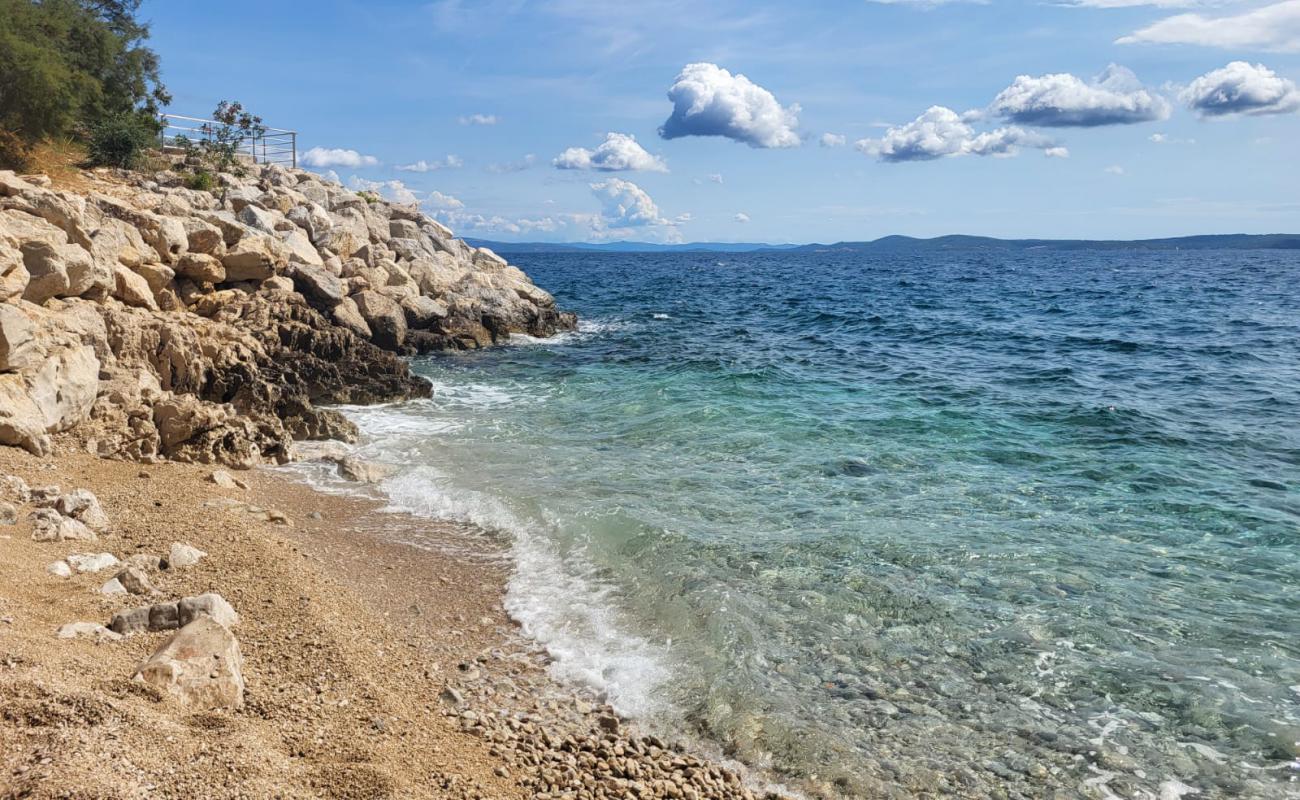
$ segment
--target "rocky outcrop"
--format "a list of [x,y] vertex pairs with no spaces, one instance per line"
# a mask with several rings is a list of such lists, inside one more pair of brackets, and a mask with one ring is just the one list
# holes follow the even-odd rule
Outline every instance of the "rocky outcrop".
[[243,467],[288,460],[293,440],[355,438],[355,428],[325,404],[385,402],[429,394],[429,386],[411,375],[401,356],[428,351],[484,347],[519,332],[543,337],[575,323],[520,271],[489,250],[472,248],[414,207],[375,201],[306,172],[266,165],[243,179],[224,174],[216,192],[189,191],[176,174],[85,173],[90,190],[71,194],[0,171],[0,442],[45,455],[52,447],[51,435],[74,429],[89,449],[103,456],[147,461],[160,458]]

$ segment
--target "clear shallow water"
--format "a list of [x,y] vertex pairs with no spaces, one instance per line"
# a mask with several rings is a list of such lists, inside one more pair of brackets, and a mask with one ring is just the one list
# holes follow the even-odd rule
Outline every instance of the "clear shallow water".
[[1298,796],[1300,719],[1300,253],[1105,253],[865,258],[847,255],[520,255],[519,264],[585,321],[579,333],[483,353],[416,362],[436,388],[433,401],[351,411],[366,436],[365,452],[406,468],[383,486],[398,508],[470,520],[511,536],[518,565],[507,605],[555,655],[558,675],[602,688],[622,711],[695,730],[748,762],[769,767],[795,784],[830,787],[848,794],[1146,798]]

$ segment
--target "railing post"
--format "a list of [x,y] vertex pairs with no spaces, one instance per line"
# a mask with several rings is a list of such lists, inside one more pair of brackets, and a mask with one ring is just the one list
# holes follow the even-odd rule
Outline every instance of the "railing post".
[[294,169],[296,169],[296,131],[291,134],[292,163]]

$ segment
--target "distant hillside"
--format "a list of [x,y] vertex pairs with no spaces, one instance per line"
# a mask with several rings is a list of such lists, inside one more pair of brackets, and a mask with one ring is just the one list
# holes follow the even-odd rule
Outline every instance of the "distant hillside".
[[1199,250],[1300,249],[1300,234],[1225,234],[1137,240],[1007,239],[962,235],[950,235],[927,239],[895,235],[871,241],[797,245],[776,245],[756,243],[696,243],[668,245],[642,242],[582,243],[516,243],[471,239],[465,241],[477,247],[487,247],[499,253],[520,254],[562,252],[710,252],[733,253],[781,251],[802,252],[856,252],[890,254],[977,250],[1002,251],[1055,250]]

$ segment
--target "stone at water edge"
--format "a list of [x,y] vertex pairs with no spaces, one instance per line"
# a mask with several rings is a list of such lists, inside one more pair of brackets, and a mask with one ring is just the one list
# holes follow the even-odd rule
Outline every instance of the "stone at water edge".
[[207,553],[187,544],[178,542],[171,545],[167,561],[169,569],[183,568],[192,566],[198,563]]
[[201,615],[182,628],[138,669],[135,678],[165,692],[187,707],[208,709],[215,708],[237,709],[243,706],[245,684],[242,675],[242,656],[237,639],[226,627],[209,616]]
[[338,462],[338,472],[341,477],[351,481],[374,484],[381,482],[392,473],[391,467],[384,465],[366,461],[354,457],[348,456]]
[[122,636],[97,623],[87,622],[76,622],[63,625],[56,631],[56,637],[62,639],[89,638],[99,642],[120,640]]
[[95,573],[105,569],[118,566],[121,562],[110,553],[87,553],[68,555],[65,560],[68,565],[78,573]]
[[43,508],[32,512],[33,528],[32,540],[41,542],[67,541],[71,540],[84,541],[96,541],[97,534],[78,520],[63,516],[53,509]]

